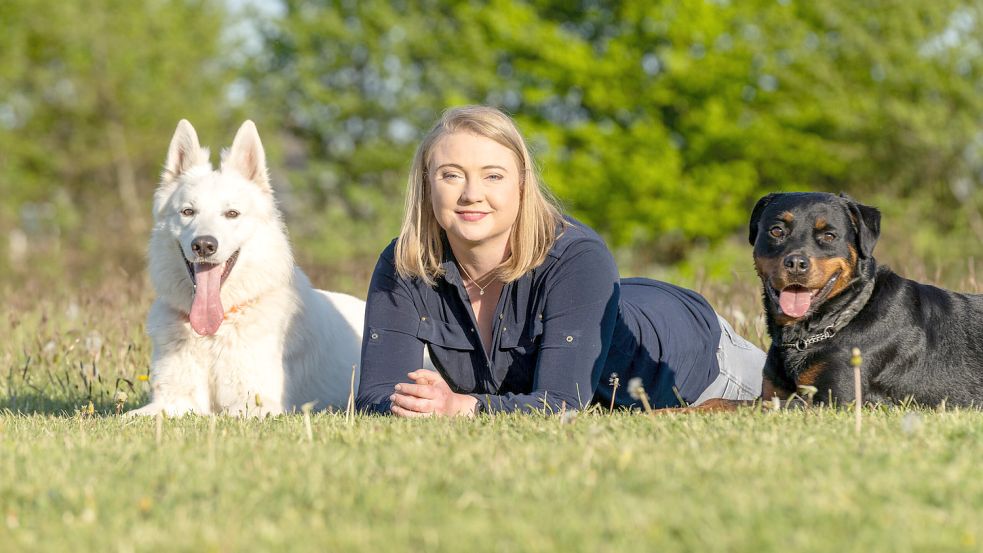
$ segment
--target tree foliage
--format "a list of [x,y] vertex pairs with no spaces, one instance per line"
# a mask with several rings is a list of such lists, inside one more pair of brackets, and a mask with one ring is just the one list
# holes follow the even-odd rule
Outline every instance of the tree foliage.
[[226,13],[216,1],[154,0],[143,2],[109,0],[46,2],[3,0],[0,9],[0,123],[0,231],[23,233],[34,243],[55,242],[58,250],[80,249],[86,254],[120,255],[128,269],[140,269],[150,220],[149,198],[155,186],[171,135],[180,117],[192,119],[205,141],[221,132],[225,140],[231,127],[226,87],[233,77],[219,34]]
[[344,201],[344,213],[391,221],[397,216],[406,167],[414,143],[444,108],[468,102],[499,105],[514,115],[535,146],[546,180],[574,214],[602,231],[614,245],[648,250],[655,259],[678,260],[695,241],[715,241],[742,228],[752,201],[767,191],[810,189],[907,196],[929,192],[935,199],[972,198],[983,181],[981,125],[983,118],[983,65],[981,58],[982,5],[953,1],[851,2],[661,0],[644,2],[468,1],[391,2],[286,1],[284,16],[267,25],[267,50],[254,83],[267,102],[304,146],[303,185],[321,205]]
[[[224,144],[243,113],[258,121],[274,167],[273,175],[299,250],[324,262],[373,258],[398,229],[407,170],[416,142],[446,107],[470,103],[495,104],[512,114],[530,140],[546,181],[575,216],[599,229],[615,247],[652,261],[678,262],[697,244],[710,244],[741,232],[755,198],[769,191],[808,189],[851,192],[863,198],[894,199],[930,226],[973,238],[959,244],[978,248],[983,232],[983,4],[978,0],[826,0],[674,0],[561,2],[554,0],[289,0],[266,2],[242,24],[221,0],[66,0],[59,3],[7,0],[0,7],[0,195],[0,231],[30,233],[39,219],[52,218],[69,244],[95,254],[112,247],[131,253],[143,248],[141,238],[123,246],[86,229],[92,213],[133,237],[146,231],[148,202],[171,131],[180,116],[192,119],[206,143]],[[229,39],[234,24],[241,43]]]

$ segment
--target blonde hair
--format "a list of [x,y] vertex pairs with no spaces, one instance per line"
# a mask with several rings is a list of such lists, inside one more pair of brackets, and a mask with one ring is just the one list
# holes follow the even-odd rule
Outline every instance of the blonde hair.
[[403,222],[396,246],[395,259],[397,272],[402,278],[418,277],[433,287],[437,278],[443,274],[444,243],[440,227],[433,211],[430,194],[429,169],[434,145],[445,135],[457,132],[466,132],[490,139],[506,147],[514,154],[519,171],[521,192],[519,211],[509,238],[511,255],[495,269],[498,278],[505,282],[513,281],[542,263],[555,242],[558,230],[566,224],[556,200],[542,184],[526,144],[512,119],[499,109],[483,106],[466,106],[446,110],[440,119],[421,142],[414,156],[408,180]]

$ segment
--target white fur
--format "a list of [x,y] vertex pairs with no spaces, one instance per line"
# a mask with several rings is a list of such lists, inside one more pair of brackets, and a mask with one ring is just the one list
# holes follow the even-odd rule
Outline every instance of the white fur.
[[[150,415],[162,411],[172,416],[188,413],[211,414],[220,413],[258,415],[299,410],[303,404],[314,401],[315,408],[346,408],[354,375],[356,386],[365,303],[351,296],[312,289],[308,279],[295,265],[286,233],[270,187],[263,148],[253,122],[243,123],[217,171],[210,166],[208,151],[202,148],[191,124],[182,119],[172,139],[160,185],[154,196],[154,224],[149,249],[149,272],[157,296],[148,316],[147,327],[153,346],[150,376],[152,403],[129,414]],[[190,241],[205,234],[218,239],[218,249],[210,261],[223,262],[238,250],[239,257],[220,291],[226,318],[213,336],[199,336],[190,326],[188,314],[192,305],[193,283],[181,256],[196,261]],[[195,210],[192,217],[181,213],[186,207]],[[240,212],[236,218],[227,217],[230,210]],[[242,306],[230,314],[231,306]]]

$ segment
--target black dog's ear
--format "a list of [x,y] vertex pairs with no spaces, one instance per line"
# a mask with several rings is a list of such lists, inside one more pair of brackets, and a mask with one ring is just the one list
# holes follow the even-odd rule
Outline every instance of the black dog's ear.
[[758,227],[761,216],[764,210],[774,199],[780,195],[779,193],[772,193],[760,198],[752,211],[749,226],[749,241],[752,246],[755,244],[758,231]]
[[847,201],[851,219],[855,226],[856,233],[857,251],[861,258],[867,258],[871,257],[880,233],[880,226],[881,214],[878,209],[858,203],[842,192],[839,196]]

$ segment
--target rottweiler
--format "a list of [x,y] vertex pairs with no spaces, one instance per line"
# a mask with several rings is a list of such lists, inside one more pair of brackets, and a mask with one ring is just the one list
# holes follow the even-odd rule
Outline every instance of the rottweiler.
[[852,347],[862,349],[862,394],[865,402],[892,403],[912,400],[921,405],[983,406],[983,296],[957,293],[903,278],[887,267],[878,265],[872,254],[880,233],[880,212],[843,195],[823,193],[777,193],[760,198],[753,210],[749,226],[749,240],[753,247],[755,267],[763,285],[763,301],[771,343],[764,370],[762,399],[787,398],[802,385],[817,387],[816,401],[842,404],[854,400],[854,376],[850,361]]

